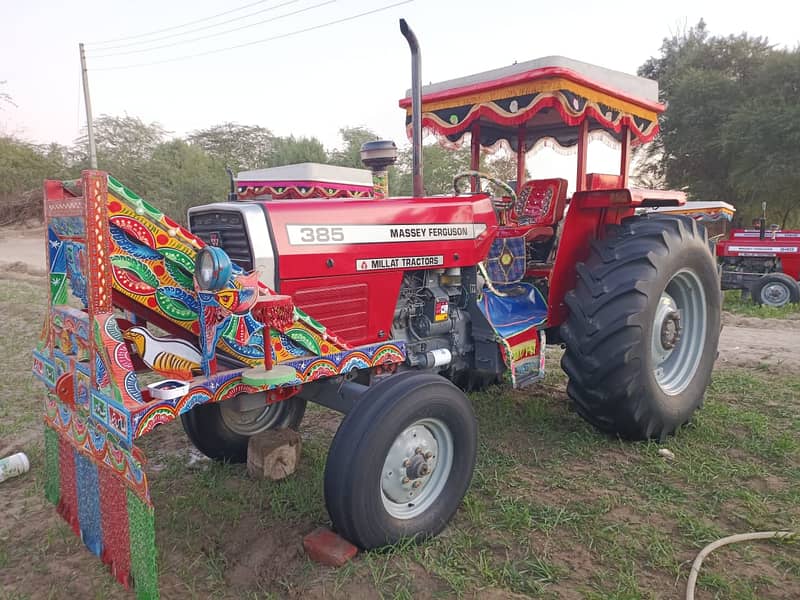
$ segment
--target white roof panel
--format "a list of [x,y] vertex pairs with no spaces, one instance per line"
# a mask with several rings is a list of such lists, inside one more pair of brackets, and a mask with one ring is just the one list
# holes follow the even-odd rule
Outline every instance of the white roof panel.
[[344,167],[309,162],[305,163],[238,172],[237,183],[256,182],[272,182],[301,181],[342,184],[346,185],[373,186],[372,175],[369,170]]
[[[423,96],[448,90],[499,80],[530,71],[552,67],[568,69],[590,81],[603,87],[612,89],[623,93],[631,97],[651,102],[658,102],[658,85],[656,81],[560,56],[548,56],[488,71],[425,86],[421,89]],[[406,97],[410,97],[410,90],[406,90]]]

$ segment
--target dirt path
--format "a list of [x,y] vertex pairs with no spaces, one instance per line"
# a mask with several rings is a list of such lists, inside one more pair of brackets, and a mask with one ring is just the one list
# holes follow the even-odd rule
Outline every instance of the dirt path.
[[43,228],[22,229],[10,228],[1,228],[0,233],[0,272],[21,274],[40,275],[46,274],[45,265],[45,241]]
[[724,327],[721,335],[719,363],[724,366],[762,367],[800,371],[800,317],[792,319],[763,319],[724,313],[723,318]]

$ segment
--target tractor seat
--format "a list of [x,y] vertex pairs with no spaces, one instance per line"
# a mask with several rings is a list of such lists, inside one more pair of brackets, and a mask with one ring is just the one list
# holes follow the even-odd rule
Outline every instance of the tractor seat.
[[[477,304],[487,320],[498,335],[506,339],[542,325],[547,319],[547,304],[540,291],[530,283],[521,281],[526,272],[526,241],[524,236],[503,236],[495,239],[491,247],[485,267],[485,276],[489,281],[484,288],[482,300]],[[505,233],[513,228],[506,228]]]
[[527,242],[539,242],[554,238],[555,228],[564,216],[566,202],[567,180],[554,178],[552,179],[530,180],[524,183],[520,190],[514,212],[514,220],[517,228],[513,233],[509,232],[509,236],[522,235]]

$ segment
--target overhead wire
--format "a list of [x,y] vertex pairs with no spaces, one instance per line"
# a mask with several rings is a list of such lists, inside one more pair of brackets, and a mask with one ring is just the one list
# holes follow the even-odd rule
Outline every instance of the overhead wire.
[[150,62],[116,66],[93,68],[92,71],[107,71],[122,70],[152,66],[186,60],[242,48],[286,38],[331,26],[388,10],[392,8],[410,3],[415,0],[401,0],[401,1],[338,19],[312,26],[265,38],[231,46]]
[[[288,0],[279,4],[262,9],[223,21],[184,31],[154,38],[96,49],[95,52],[106,52],[106,51],[152,43],[198,32],[210,29],[252,17],[259,14],[272,11],[285,6],[299,2],[301,0]],[[125,52],[120,53],[112,53],[111,56],[118,54],[124,54]],[[147,48],[137,50],[140,51],[147,51]],[[210,37],[221,34],[212,34],[207,37]],[[93,56],[99,58],[107,55]]]
[[85,44],[88,46],[95,46],[144,37],[155,34],[178,29],[206,21],[252,7],[273,0],[257,0],[257,1],[235,8],[209,16],[180,24],[143,33],[96,42],[89,42]]
[[[285,18],[313,10],[336,2],[338,0],[325,0],[323,2],[290,12],[266,19],[223,31],[188,39],[152,47],[136,49],[113,53],[97,55],[91,57],[97,59],[133,54],[158,50],[183,44],[196,42],[253,27]],[[293,3],[300,0],[291,0],[279,6]]]

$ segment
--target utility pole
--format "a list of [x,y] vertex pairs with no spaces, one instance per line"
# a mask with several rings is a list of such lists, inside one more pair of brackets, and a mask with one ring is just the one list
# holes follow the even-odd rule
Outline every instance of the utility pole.
[[83,87],[86,113],[89,147],[90,166],[93,170],[98,168],[92,113],[86,64],[84,45],[83,43],[79,43]]

